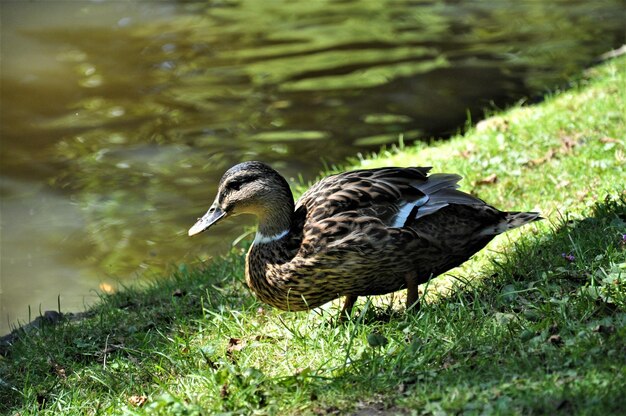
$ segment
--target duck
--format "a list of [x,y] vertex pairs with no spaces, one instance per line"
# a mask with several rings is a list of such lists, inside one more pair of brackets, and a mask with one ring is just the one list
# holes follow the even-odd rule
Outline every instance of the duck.
[[480,199],[458,189],[461,176],[447,173],[428,174],[432,167],[388,167],[354,170],[327,176],[313,185],[295,202],[288,181],[271,167],[260,161],[248,161],[235,165],[226,171],[219,182],[217,194],[209,209],[188,231],[189,236],[197,235],[226,218],[242,214],[252,214],[258,218],[256,235],[246,255],[244,280],[259,300],[281,310],[294,311],[310,310],[338,298],[344,297],[342,316],[349,316],[358,297],[381,295],[407,289],[406,310],[419,309],[418,286],[465,262],[497,235],[540,219],[538,212],[507,212],[498,210]]

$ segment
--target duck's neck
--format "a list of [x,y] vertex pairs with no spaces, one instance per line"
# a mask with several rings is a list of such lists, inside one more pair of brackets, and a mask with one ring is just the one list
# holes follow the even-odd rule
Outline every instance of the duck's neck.
[[294,201],[289,190],[287,195],[277,195],[269,207],[264,207],[258,215],[259,223],[257,233],[255,239],[255,244],[260,244],[267,243],[279,240],[288,234],[291,228],[294,211]]
[[302,304],[301,297],[294,295],[292,300],[289,295],[292,290],[289,273],[286,273],[284,266],[292,260],[297,251],[290,243],[294,236],[289,234],[295,226],[293,202],[285,200],[280,204],[274,203],[272,209],[264,210],[261,214],[257,214],[259,221],[258,230],[254,241],[249,250],[246,260],[246,281],[248,285],[256,294],[260,300],[283,310],[297,310],[306,309],[306,304]]

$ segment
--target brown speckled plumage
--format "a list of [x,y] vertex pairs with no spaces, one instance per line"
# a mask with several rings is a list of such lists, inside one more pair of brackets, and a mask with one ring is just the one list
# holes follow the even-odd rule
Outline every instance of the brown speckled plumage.
[[215,202],[204,217],[189,231],[189,235],[198,234],[228,214],[252,213],[259,217],[259,230],[246,258],[246,282],[262,301],[283,310],[299,311],[316,307],[341,296],[346,296],[345,309],[349,310],[357,296],[384,294],[408,288],[407,308],[417,302],[417,285],[461,264],[483,247],[497,234],[540,218],[537,213],[501,212],[479,199],[457,190],[459,175],[445,174],[428,175],[429,168],[383,168],[348,172],[326,177],[311,187],[295,204],[287,182],[275,170],[260,162],[245,162],[230,169],[223,175]]

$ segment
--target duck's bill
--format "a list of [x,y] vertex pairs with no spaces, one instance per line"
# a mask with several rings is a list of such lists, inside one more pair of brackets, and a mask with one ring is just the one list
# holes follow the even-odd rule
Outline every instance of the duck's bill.
[[206,230],[227,214],[217,206],[212,206],[203,217],[198,220],[188,231],[188,235],[191,236],[198,234]]

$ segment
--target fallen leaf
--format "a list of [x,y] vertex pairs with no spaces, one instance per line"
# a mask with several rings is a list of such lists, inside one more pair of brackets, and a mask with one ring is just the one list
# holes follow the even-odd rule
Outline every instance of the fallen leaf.
[[66,379],[67,377],[66,370],[62,366],[50,359],[48,359],[48,363],[52,368],[52,369],[57,376],[58,377],[62,379]]
[[584,190],[578,191],[576,194],[576,196],[579,201],[582,201],[586,199],[590,191],[586,189]]
[[493,184],[497,182],[497,175],[494,173],[486,177],[475,182],[475,185],[482,185],[489,184]]
[[275,339],[274,337],[266,335],[256,335],[254,338],[255,341],[274,341]]
[[556,189],[559,189],[567,187],[572,183],[568,180],[562,180],[556,185]]
[[545,156],[539,158],[533,159],[525,163],[526,165],[531,166],[535,166],[540,165],[546,162],[551,160],[556,155],[556,151],[554,149],[550,149],[546,152]]
[[561,148],[563,153],[569,153],[578,143],[575,139],[570,136],[565,135],[561,137]]
[[141,395],[133,395],[128,398],[128,402],[132,405],[137,407],[141,407],[147,402],[148,398],[147,396]]
[[551,335],[548,339],[549,342],[554,345],[558,346],[562,344],[563,342],[561,336],[557,334],[553,335]]
[[468,159],[474,152],[475,154],[476,146],[472,144],[468,144],[465,148],[466,149],[457,152],[457,155],[464,159]]
[[224,383],[221,388],[220,391],[220,397],[224,399],[226,399],[229,395],[229,391],[228,387],[229,387],[227,383]]
[[603,137],[598,140],[602,143],[617,143],[618,141],[617,139],[610,137]]
[[229,342],[227,349],[227,353],[233,354],[231,353],[234,351],[241,351],[245,346],[245,341],[241,339],[237,338],[231,338],[230,337]]
[[229,345],[228,347],[229,349],[240,350],[243,348],[243,342],[241,339],[237,338],[230,338],[229,341]]
[[452,357],[449,355],[447,355],[444,359],[442,366],[443,369],[448,369],[452,367],[453,367],[456,362],[456,360]]

